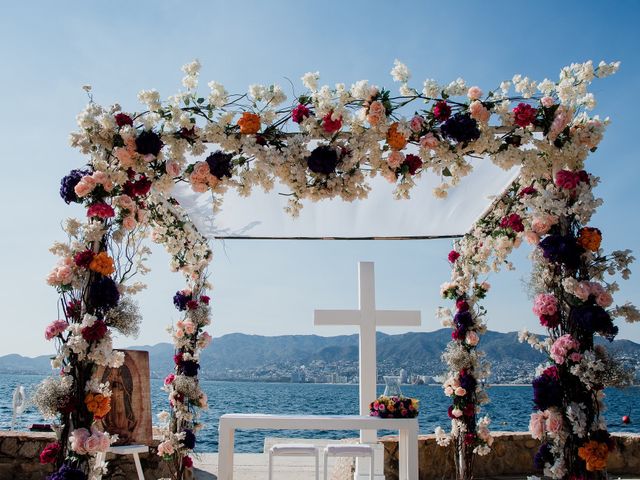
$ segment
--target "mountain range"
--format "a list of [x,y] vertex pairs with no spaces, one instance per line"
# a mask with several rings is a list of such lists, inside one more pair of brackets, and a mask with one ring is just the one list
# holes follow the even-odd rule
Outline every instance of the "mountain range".
[[[212,345],[203,352],[201,360],[201,373],[204,378],[217,379],[256,379],[256,372],[272,371],[271,377],[283,379],[302,367],[327,371],[337,370],[352,371],[357,368],[358,356],[358,335],[345,335],[329,337],[310,335],[265,336],[233,333],[214,339]],[[450,337],[450,329],[441,329],[433,332],[413,332],[395,335],[390,335],[378,332],[377,337],[378,368],[381,374],[389,374],[402,368],[416,374],[433,376],[443,373],[445,369],[440,357]],[[514,370],[530,371],[539,363],[544,360],[544,356],[527,345],[518,343],[516,332],[505,333],[489,331],[482,338],[481,346],[492,366],[496,381],[514,381],[512,377],[501,378],[500,371],[515,373]],[[30,373],[45,374],[50,373],[49,356],[30,358],[15,354],[0,356],[0,373]],[[154,345],[133,346],[132,349],[149,351],[152,376],[163,376],[173,369],[173,346],[167,342]],[[636,369],[640,366],[640,344],[627,340],[617,340],[610,344],[602,339],[597,339],[607,344],[614,354],[625,359],[625,363]]]

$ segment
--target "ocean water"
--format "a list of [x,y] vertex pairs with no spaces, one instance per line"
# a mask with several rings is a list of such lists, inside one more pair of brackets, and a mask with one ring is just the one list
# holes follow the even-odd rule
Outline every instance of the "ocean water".
[[[322,414],[358,414],[358,385],[267,383],[202,381],[202,387],[209,397],[209,409],[203,412],[202,419],[207,425],[199,434],[196,451],[205,452],[218,451],[217,429],[219,416],[226,413]],[[526,431],[532,407],[532,390],[530,386],[493,386],[488,390],[492,401],[485,409],[492,419],[491,430]],[[631,387],[624,389],[606,389],[608,410],[605,414],[611,432],[623,431],[640,433],[640,387]],[[449,423],[446,412],[450,400],[443,395],[440,386],[402,386],[402,394],[420,399],[420,433],[432,433],[437,425],[447,429]],[[347,431],[315,431],[303,430],[289,431],[275,430],[236,431],[236,452],[262,452],[265,436],[312,438],[344,438],[357,436],[357,432]],[[35,375],[20,375],[0,374],[0,429],[10,429],[12,408],[11,407],[12,393],[17,385],[23,385],[29,394],[43,377]],[[151,379],[151,385],[154,414],[167,407],[166,393],[161,390],[162,379]],[[25,430],[32,423],[45,423],[35,408],[31,405],[18,420],[16,427]],[[632,420],[630,425],[621,424],[622,415],[630,415]],[[378,386],[381,394],[384,387]]]

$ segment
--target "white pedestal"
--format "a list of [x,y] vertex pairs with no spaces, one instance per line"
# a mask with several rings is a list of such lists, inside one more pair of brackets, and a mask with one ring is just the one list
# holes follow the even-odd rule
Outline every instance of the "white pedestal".
[[[384,447],[381,443],[374,445],[374,459],[375,469],[374,476],[375,480],[385,480],[384,471]],[[366,458],[356,458],[356,469],[354,477],[354,480],[370,480],[370,461]]]

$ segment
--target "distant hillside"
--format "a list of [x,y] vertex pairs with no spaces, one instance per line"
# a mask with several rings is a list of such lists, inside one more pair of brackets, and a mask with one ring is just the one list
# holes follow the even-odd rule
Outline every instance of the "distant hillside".
[[[203,377],[208,378],[225,378],[235,375],[239,378],[247,378],[247,371],[270,369],[282,372],[282,377],[286,378],[289,372],[304,365],[318,364],[357,366],[358,356],[358,335],[326,337],[315,335],[291,335],[270,337],[235,333],[214,339],[213,345],[204,351],[201,360]],[[405,369],[418,374],[437,375],[445,370],[439,359],[450,337],[450,329],[441,329],[433,332],[417,332],[394,335],[377,333],[378,361],[381,369]],[[493,367],[494,372],[509,372],[516,368],[526,371],[544,359],[543,355],[524,344],[518,343],[516,332],[504,333],[490,331],[483,337],[481,345]],[[49,356],[30,358],[12,354],[0,357],[0,372],[23,373],[50,373]],[[130,348],[150,351],[152,376],[163,376],[173,368],[173,347],[166,342],[151,346],[135,346]],[[616,355],[638,361],[635,366],[640,365],[640,345],[628,340],[618,340],[610,344],[602,339]]]

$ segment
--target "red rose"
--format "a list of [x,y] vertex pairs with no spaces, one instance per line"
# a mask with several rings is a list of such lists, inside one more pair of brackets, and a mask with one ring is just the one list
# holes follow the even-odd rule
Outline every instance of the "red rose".
[[145,175],[141,175],[137,181],[127,181],[124,186],[124,192],[128,195],[133,198],[146,195],[150,190],[152,185],[151,181],[147,179]]
[[189,300],[187,303],[187,308],[190,310],[194,310],[198,308],[198,302],[195,300]]
[[403,164],[408,166],[410,175],[415,175],[418,169],[422,167],[423,163],[419,156],[412,154],[407,154],[403,163]]
[[585,183],[590,184],[590,180],[589,175],[586,171],[582,170],[581,170],[577,172],[577,175],[579,179],[579,181]]
[[528,195],[532,195],[537,193],[537,191],[534,187],[530,186],[524,188],[519,192],[519,196],[522,197]]
[[133,121],[129,115],[123,113],[119,113],[115,115],[115,120],[118,127],[122,127],[126,125],[133,125]]
[[460,254],[454,250],[451,250],[448,255],[448,259],[450,263],[454,263],[460,256]]
[[463,411],[463,415],[467,417],[473,417],[475,414],[475,406],[473,403],[469,403],[464,407]]
[[524,128],[533,123],[536,117],[538,110],[529,105],[525,103],[521,103],[513,109],[514,117],[514,123],[519,126]]
[[203,304],[208,305],[210,301],[210,297],[205,295],[202,295],[200,298],[200,300]]
[[505,228],[509,228],[515,232],[520,232],[524,231],[524,226],[521,218],[518,214],[514,213],[503,217],[500,223],[500,227]]
[[96,217],[104,219],[111,218],[115,216],[115,212],[113,208],[109,205],[103,202],[99,202],[92,205],[88,208],[87,213],[87,217]]
[[456,307],[459,312],[465,312],[469,310],[469,305],[467,301],[461,298],[456,301]]
[[47,444],[41,453],[39,457],[41,464],[45,464],[54,463],[60,451],[60,444],[56,442]]
[[475,442],[475,434],[473,433],[467,433],[466,435],[465,433],[464,441],[465,445],[473,445]]
[[333,111],[331,111],[323,117],[322,124],[323,130],[327,133],[331,134],[336,132],[340,130],[342,126],[342,118],[341,116],[335,120],[332,119]]
[[301,123],[304,119],[309,117],[311,113],[308,107],[302,104],[297,105],[292,111],[292,121],[296,123]]
[[559,188],[571,190],[575,189],[577,185],[580,181],[580,176],[574,172],[569,170],[561,170],[556,173],[555,183]]
[[557,312],[553,315],[542,315],[539,317],[541,325],[548,328],[553,328],[557,327],[560,323],[560,319],[558,314]]
[[103,320],[99,320],[94,321],[93,325],[82,328],[81,333],[82,337],[88,342],[93,341],[99,341],[104,337],[107,332],[107,327]]
[[433,114],[437,121],[445,121],[450,117],[451,113],[451,108],[446,101],[438,101],[433,108]]
[[193,464],[192,458],[189,456],[184,456],[182,459],[182,464],[184,468],[192,468]]
[[74,257],[74,261],[77,266],[84,268],[88,268],[90,264],[94,257],[94,253],[90,250],[86,250],[76,254]]
[[176,365],[180,365],[183,361],[183,353],[181,352],[175,355],[174,356],[174,362]]

